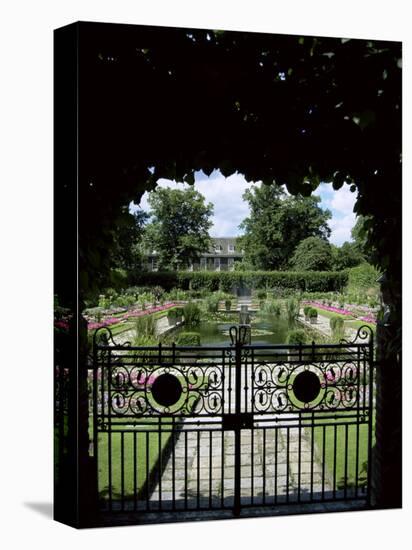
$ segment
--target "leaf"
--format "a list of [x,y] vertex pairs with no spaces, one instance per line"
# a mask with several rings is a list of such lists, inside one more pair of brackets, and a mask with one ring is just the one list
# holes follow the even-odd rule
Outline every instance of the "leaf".
[[345,173],[341,172],[337,171],[339,172],[335,172],[332,183],[332,186],[334,190],[339,190],[343,185],[345,181]]
[[195,181],[194,171],[192,171],[185,175],[184,180],[184,181],[190,185],[194,185]]

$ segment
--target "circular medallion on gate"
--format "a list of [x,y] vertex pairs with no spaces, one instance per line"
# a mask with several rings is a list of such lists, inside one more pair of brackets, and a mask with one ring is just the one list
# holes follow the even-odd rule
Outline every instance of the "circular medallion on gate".
[[151,392],[154,399],[158,404],[164,407],[170,407],[179,401],[183,391],[182,385],[176,376],[168,373],[164,373],[157,377],[151,388]]
[[292,385],[293,392],[296,398],[300,401],[304,403],[309,403],[314,401],[318,396],[321,389],[321,383],[318,376],[313,372],[309,370],[305,370],[299,373],[295,378]]

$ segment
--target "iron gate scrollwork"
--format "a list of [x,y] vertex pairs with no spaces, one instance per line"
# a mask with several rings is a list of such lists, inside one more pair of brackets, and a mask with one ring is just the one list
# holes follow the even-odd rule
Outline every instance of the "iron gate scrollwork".
[[102,510],[144,513],[150,511],[231,509],[237,516],[244,507],[347,500],[368,501],[371,469],[370,452],[373,441],[373,332],[365,326],[360,328],[352,342],[342,341],[338,344],[285,345],[251,345],[245,327],[234,327],[230,330],[231,344],[226,346],[171,346],[136,347],[129,344],[116,345],[109,329],[100,329],[94,336],[92,378],[93,450],[98,466],[99,490]]

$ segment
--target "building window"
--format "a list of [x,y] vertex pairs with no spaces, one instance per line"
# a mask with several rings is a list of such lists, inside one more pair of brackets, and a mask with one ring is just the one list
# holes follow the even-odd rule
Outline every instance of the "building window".
[[235,246],[233,244],[229,244],[228,247],[228,251],[230,252],[234,252],[235,250]]
[[220,245],[215,245],[214,249],[216,254],[217,252],[218,254],[222,252],[222,246]]
[[214,265],[215,269],[219,270],[220,268],[220,258],[214,258]]
[[200,259],[200,269],[206,269],[207,265],[206,265],[207,263],[206,258],[202,257]]

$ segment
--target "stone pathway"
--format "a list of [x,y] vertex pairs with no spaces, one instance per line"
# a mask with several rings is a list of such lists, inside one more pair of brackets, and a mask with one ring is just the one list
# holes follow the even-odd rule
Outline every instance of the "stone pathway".
[[[317,323],[313,324],[305,320],[303,310],[302,308],[299,314],[298,320],[301,324],[319,332],[326,336],[331,336],[332,332],[330,326],[330,318],[329,318],[318,313]],[[357,333],[357,329],[345,327],[345,338],[351,341],[355,338]]]
[[[316,446],[312,457],[311,430],[298,427],[298,416],[295,412],[287,414],[255,415],[252,429],[241,429],[241,493],[242,505],[273,503],[287,500],[291,502],[299,500],[320,499],[322,492],[322,466],[316,459]],[[202,417],[203,424],[198,426],[192,423],[200,418],[195,416],[184,421],[172,450],[161,479],[151,495],[151,502],[154,508],[160,499],[164,508],[171,507],[192,509],[202,507],[232,507],[234,503],[235,453],[235,436],[233,430],[222,430],[222,417]],[[228,404],[234,401],[229,399],[229,391],[225,391],[225,414],[229,413]],[[246,404],[244,392],[242,392],[241,410],[250,410],[251,404]],[[323,488],[325,492],[331,489],[326,472]],[[231,375],[233,388],[235,385],[235,371],[234,366]]]
[[[299,443],[299,427],[293,427],[293,417],[289,415],[292,426],[281,428],[257,425],[254,430],[246,429],[241,431],[241,496],[243,505],[252,504],[274,503],[287,500],[297,501],[300,494],[300,501],[308,500],[312,493],[313,499],[320,498],[322,490],[322,465],[311,456],[311,436],[302,429]],[[171,505],[174,500],[176,508],[221,507],[232,507],[234,502],[235,448],[234,432],[228,431],[215,431],[195,430],[184,425],[177,438],[176,443],[163,474],[161,482],[157,484],[150,500],[153,504],[161,499],[163,506]],[[326,478],[323,488],[325,492],[331,490],[330,484]],[[300,466],[299,463],[299,446],[300,444]],[[288,444],[289,437],[289,454],[287,450]]]

